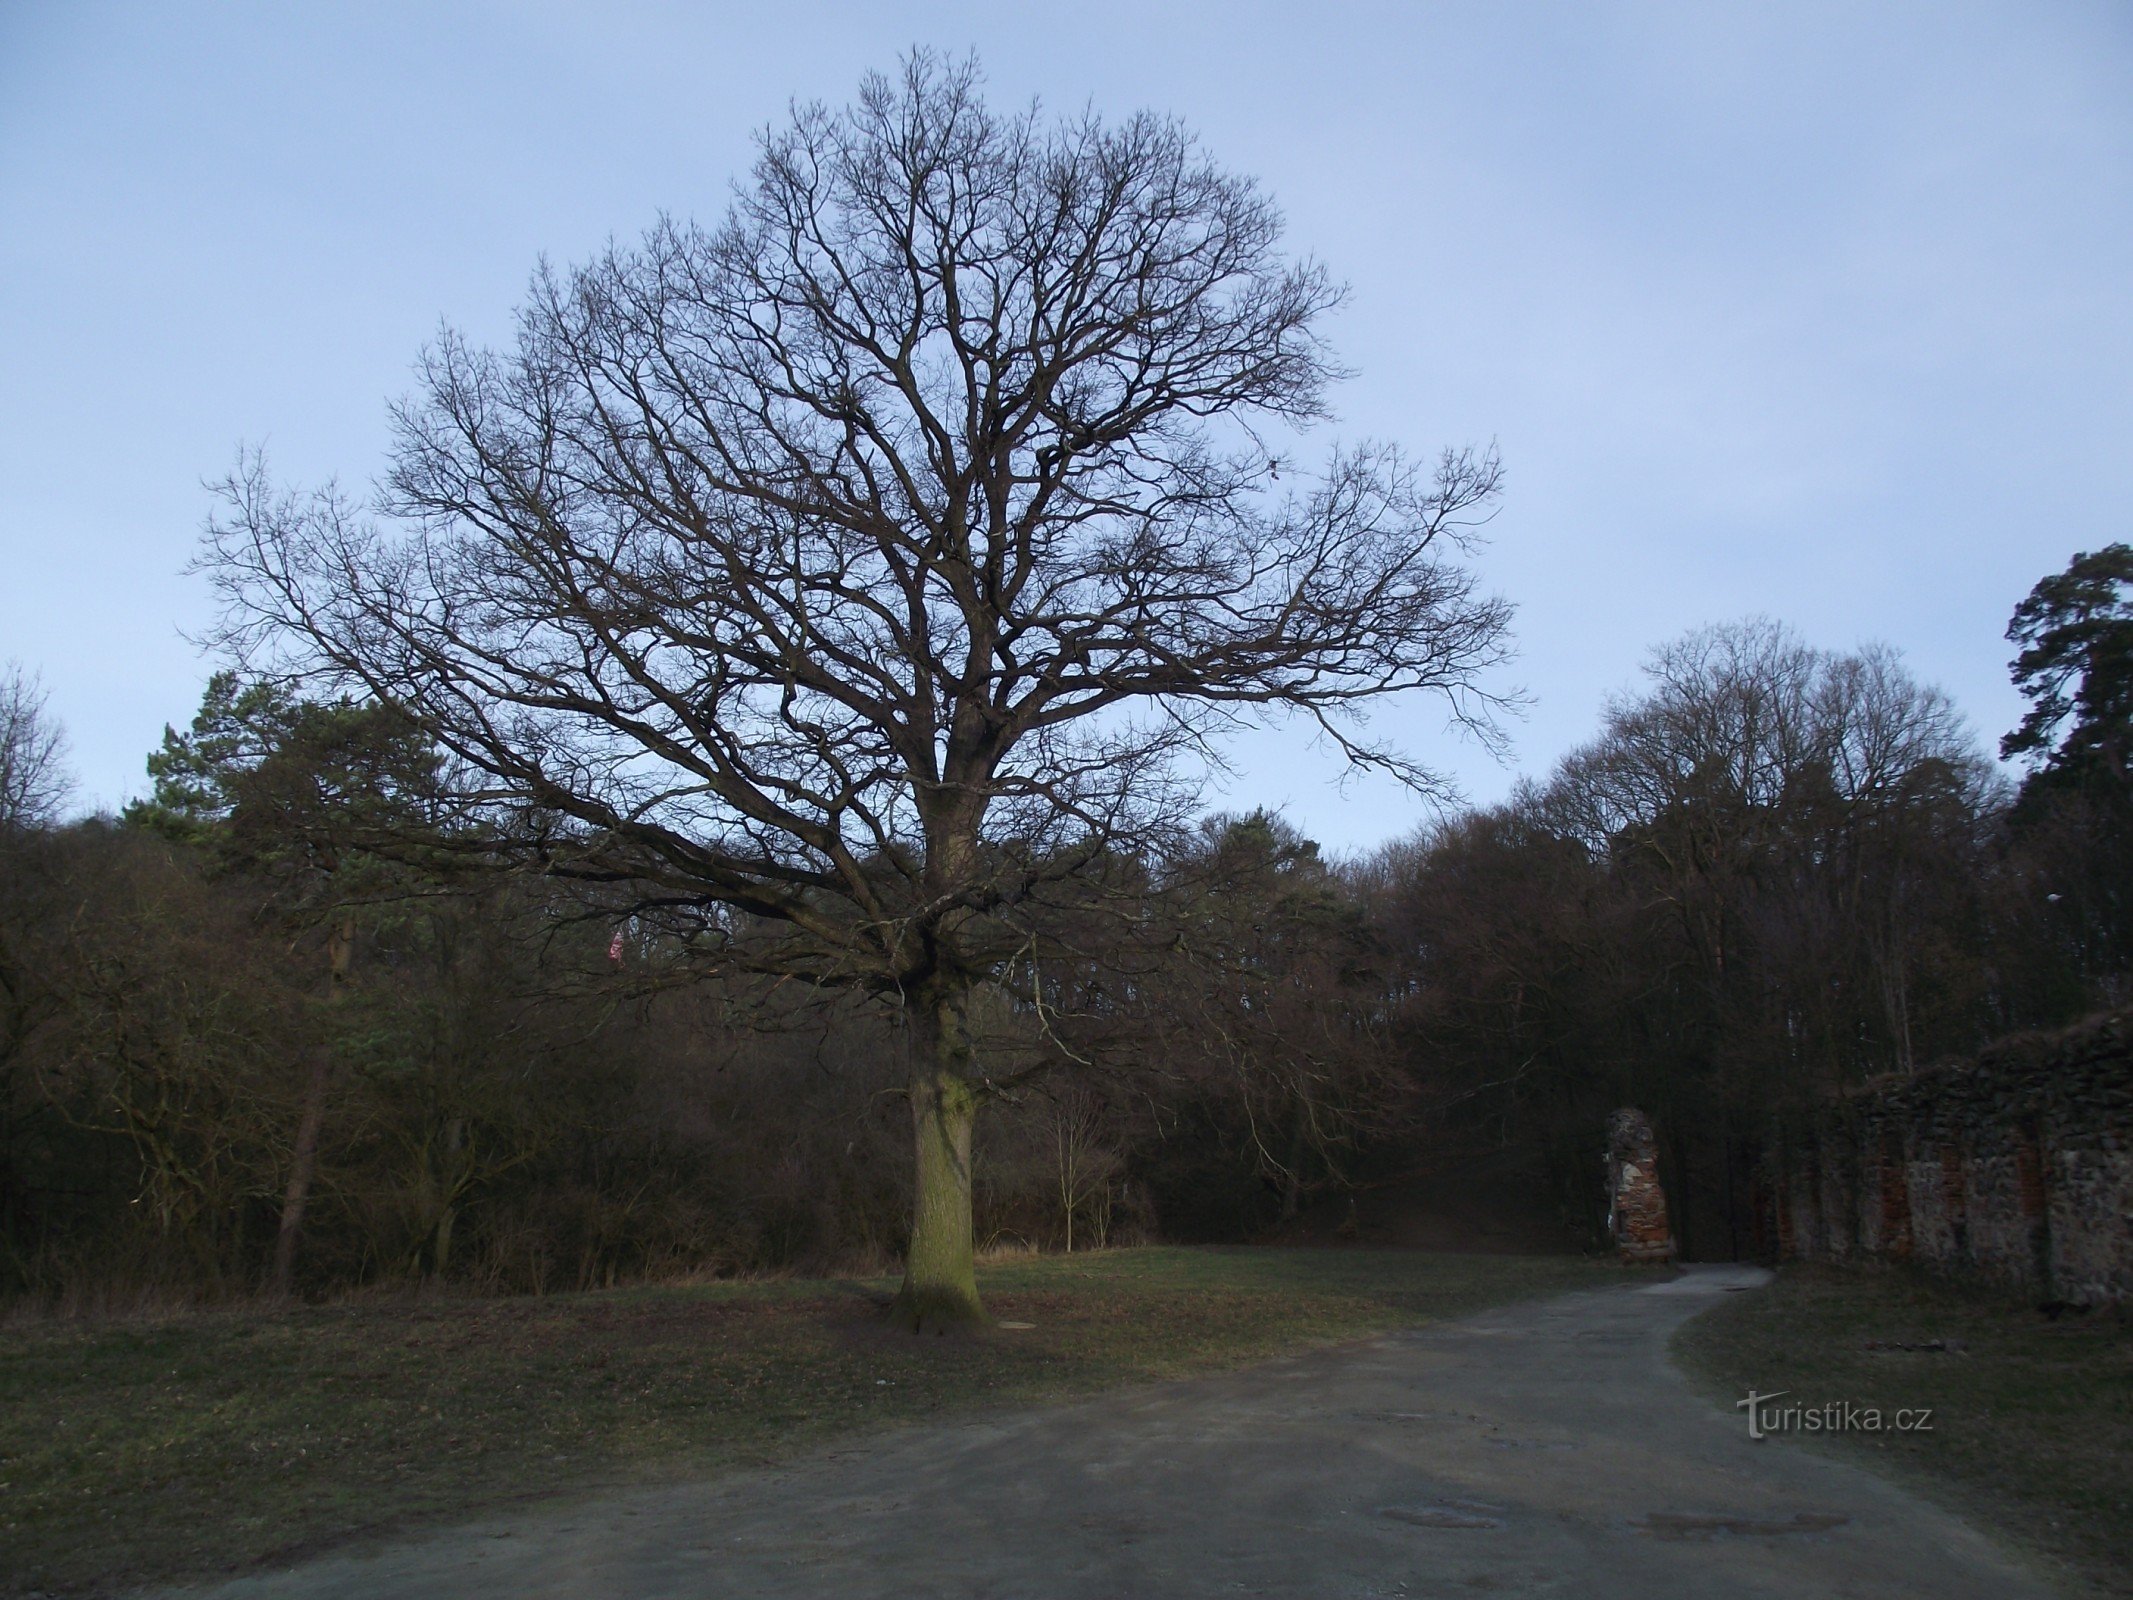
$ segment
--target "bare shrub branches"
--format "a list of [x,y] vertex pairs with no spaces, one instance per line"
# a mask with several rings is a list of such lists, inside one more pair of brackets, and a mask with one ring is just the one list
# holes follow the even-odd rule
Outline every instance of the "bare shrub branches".
[[46,709],[46,696],[37,678],[11,662],[0,668],[0,831],[42,827],[52,823],[73,784],[65,766],[66,739]]

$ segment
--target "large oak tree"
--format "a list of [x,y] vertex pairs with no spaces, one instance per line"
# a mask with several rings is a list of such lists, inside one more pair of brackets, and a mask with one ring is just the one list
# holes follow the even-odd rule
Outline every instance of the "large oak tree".
[[482,780],[477,799],[551,870],[607,881],[624,905],[699,918],[698,949],[882,998],[906,1018],[917,1163],[912,1235],[898,1315],[915,1328],[982,1319],[972,1271],[969,1164],[974,1113],[990,1086],[970,1003],[982,986],[1023,982],[1043,952],[1045,905],[1185,819],[1219,734],[1255,717],[1302,715],[1349,761],[1428,786],[1429,773],[1364,730],[1359,706],[1404,691],[1442,694],[1455,717],[1486,720],[1476,676],[1499,657],[1507,614],[1456,560],[1498,487],[1494,457],[1454,451],[1420,468],[1387,445],[1334,448],[1310,471],[1279,453],[1325,410],[1335,366],[1317,328],[1342,293],[1317,264],[1282,254],[1278,212],[1252,181],[1222,170],[1175,121],[991,112],[973,68],[919,53],[841,110],[805,106],[763,137],[753,172],[716,228],[662,222],[640,244],[534,280],[512,349],[480,351],[448,333],[425,357],[377,506],[276,490],[255,459],[234,474],[208,539],[234,649],[364,690],[408,715]]

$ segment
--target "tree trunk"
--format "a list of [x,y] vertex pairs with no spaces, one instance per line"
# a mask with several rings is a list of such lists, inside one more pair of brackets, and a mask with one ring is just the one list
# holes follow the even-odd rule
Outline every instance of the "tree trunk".
[[432,1249],[432,1278],[441,1283],[448,1275],[456,1213],[456,1206],[447,1204],[442,1211],[433,1234]]
[[466,1122],[465,1118],[451,1118],[446,1125],[444,1139],[448,1165],[439,1184],[441,1207],[432,1235],[430,1269],[432,1279],[441,1282],[448,1275],[456,1217],[456,1200],[468,1186],[468,1163],[464,1156]]
[[968,1076],[969,1048],[964,1022],[969,992],[958,990],[913,1008],[913,1073],[909,1094],[914,1123],[915,1163],[912,1226],[903,1282],[889,1313],[892,1323],[913,1332],[943,1333],[989,1326],[975,1283],[972,1208],[972,1137],[979,1097]]
[[1293,1222],[1299,1213],[1303,1190],[1301,1170],[1308,1148],[1305,1109],[1300,1102],[1294,1113],[1286,1155],[1287,1159],[1281,1176],[1279,1209],[1276,1223],[1283,1225]]
[[292,1290],[294,1264],[313,1177],[331,1070],[331,1048],[323,1045],[316,1050],[295,1137],[291,1166],[276,1238],[271,1285],[274,1294],[287,1295]]
[[[292,1290],[294,1264],[316,1165],[317,1150],[332,1071],[332,1045],[321,1042],[314,1056],[292,1153],[292,1162],[276,1238],[271,1284],[274,1294],[286,1295]],[[335,924],[328,941],[329,1005],[337,1007],[345,993],[354,945],[354,920],[344,914]]]

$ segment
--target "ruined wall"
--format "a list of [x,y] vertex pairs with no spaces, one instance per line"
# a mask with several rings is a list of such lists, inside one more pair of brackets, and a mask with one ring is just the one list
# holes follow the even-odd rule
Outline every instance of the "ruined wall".
[[1609,1117],[1607,1167],[1610,1203],[1608,1227],[1624,1262],[1664,1262],[1676,1255],[1664,1194],[1658,1179],[1656,1142],[1648,1120],[1641,1111],[1624,1107]]
[[2045,1298],[2090,1303],[2133,1301],[2133,1051],[2129,1051],[2129,1015],[2121,1012],[2054,1035],[2023,1036],[1994,1045],[1975,1059],[1871,1083],[1781,1127],[1772,1139],[1759,1187],[1764,1250],[1781,1258],[1911,1260],[1958,1275],[1977,1276]]

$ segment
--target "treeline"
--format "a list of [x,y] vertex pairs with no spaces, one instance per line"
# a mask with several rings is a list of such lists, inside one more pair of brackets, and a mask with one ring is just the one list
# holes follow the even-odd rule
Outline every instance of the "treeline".
[[[657,1275],[892,1265],[909,1227],[908,1048],[895,1009],[747,968],[747,927],[730,925],[714,960],[683,923],[605,887],[503,866],[486,848],[481,819],[453,812],[439,752],[382,706],[314,703],[223,673],[192,724],[149,759],[155,797],[112,819],[57,825],[57,792],[13,809],[0,846],[8,890],[0,920],[0,1056],[7,1120],[0,1156],[0,1285],[9,1293],[92,1298],[146,1289],[211,1294],[439,1279],[502,1290],[571,1289]],[[995,1003],[977,1018],[992,1097],[977,1180],[981,1241],[1072,1249],[1152,1233],[1235,1238],[1294,1208],[1389,1118],[1400,1098],[1361,909],[1313,847],[1260,817],[1211,824],[1164,864],[1112,860],[1082,913],[1088,961],[1045,970],[1039,1005]]]
[[[1045,960],[973,1021],[988,1099],[975,1170],[979,1242],[1070,1249],[1133,1238],[1245,1239],[1360,1188],[1505,1149],[1522,1156],[1565,1240],[1592,1239],[1600,1216],[1598,1130],[1616,1104],[1650,1112],[1690,1254],[1724,1258],[1750,1249],[1755,1152],[1771,1116],[1806,1098],[2126,1000],[2133,955],[2133,815],[2125,763],[2133,626],[2122,598],[2133,554],[2116,545],[2040,585],[2014,620],[2031,715],[2006,743],[2032,765],[2019,788],[2000,776],[1944,697],[1883,650],[1823,653],[1765,622],[1702,631],[1654,653],[1643,689],[1612,704],[1596,739],[1501,806],[1454,816],[1362,861],[1332,864],[1277,817],[1216,817],[1158,858],[1100,861]],[[381,706],[312,703],[223,674],[194,724],[151,758],[156,795],[119,818],[59,824],[52,732],[20,678],[7,685],[7,811],[0,832],[0,1293],[81,1299],[146,1290],[208,1295],[439,1280],[507,1292],[572,1289],[662,1275],[887,1267],[904,1248],[910,1190],[906,1044],[895,1008],[748,969],[748,929],[729,927],[717,959],[625,888],[498,868],[435,750]]]
[[[0,920],[0,1060],[7,1100],[0,1191],[5,1291],[93,1303],[147,1292],[210,1295],[432,1281],[534,1293],[689,1273],[886,1269],[905,1247],[910,1187],[907,1043],[895,1009],[702,957],[650,912],[619,917],[586,887],[483,864],[470,840],[440,829],[413,851],[376,849],[389,824],[404,846],[428,756],[372,708],[295,705],[223,677],[194,731],[158,755],[158,799],[120,819],[12,829],[1,847],[9,890]],[[1290,1213],[1396,1123],[1408,1086],[1387,1043],[1383,981],[1360,902],[1306,841],[1257,815],[1214,822],[1159,873],[1125,862],[1089,929],[1105,957],[1043,974],[1040,1005],[996,1001],[974,1020],[991,1090],[976,1179],[981,1243],[1078,1249],[1154,1235],[1235,1239]],[[278,726],[276,740],[223,737],[242,718]]]
[[1460,819],[1391,854],[1379,867],[1389,939],[1411,964],[1415,987],[1407,1014],[1415,1047],[1477,1084],[1498,1084],[1497,1115],[1547,1144],[1551,1170],[1584,1180],[1597,1162],[1596,1132],[1612,1105],[1637,1104],[1653,1117],[1677,1230],[1694,1258],[1732,1258],[1752,1251],[1757,1156],[1773,1115],[1853,1083],[1971,1050],[2008,1031],[2053,1025],[2124,999],[2128,964],[2129,816],[2124,778],[2049,765],[2016,791],[1986,761],[1943,693],[1916,682],[1887,651],[1827,654],[1763,624],[1701,632],[1655,654],[1646,692],[1610,707],[1601,736],[1503,806]]

